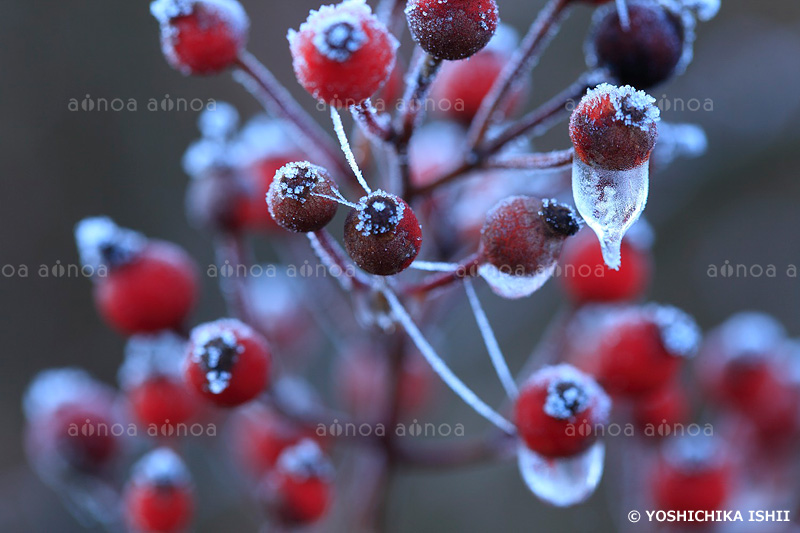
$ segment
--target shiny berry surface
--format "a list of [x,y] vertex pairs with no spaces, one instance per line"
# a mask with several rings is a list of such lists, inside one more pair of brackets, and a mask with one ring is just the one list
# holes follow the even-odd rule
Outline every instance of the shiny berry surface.
[[448,60],[457,60],[470,57],[488,44],[497,28],[499,17],[497,3],[493,0],[409,0],[405,11],[412,36],[422,49],[437,58]]

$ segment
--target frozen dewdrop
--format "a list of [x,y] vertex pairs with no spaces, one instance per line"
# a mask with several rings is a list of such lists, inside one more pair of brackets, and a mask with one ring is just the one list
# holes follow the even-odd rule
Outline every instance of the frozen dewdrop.
[[238,112],[234,106],[225,102],[217,102],[214,108],[210,107],[201,113],[198,120],[198,127],[204,138],[224,140],[232,136],[238,127],[239,121],[239,116]]
[[109,217],[90,217],[80,221],[75,228],[75,238],[82,264],[97,271],[101,266],[109,267],[125,263],[142,250],[146,242],[146,238],[137,232],[117,226]]
[[126,344],[124,361],[118,372],[118,380],[124,390],[130,389],[141,384],[150,378],[158,376],[173,377],[180,377],[182,369],[182,363],[186,345],[186,341],[175,333],[169,332],[164,332],[154,335],[136,335],[131,337]]
[[618,270],[621,263],[620,250],[622,239],[644,210],[649,190],[649,160],[657,139],[660,114],[654,98],[629,86],[619,87],[603,84],[587,93],[573,113],[570,124],[570,134],[575,151],[572,182],[575,205],[586,222],[596,233],[601,243],[604,260],[609,268]]

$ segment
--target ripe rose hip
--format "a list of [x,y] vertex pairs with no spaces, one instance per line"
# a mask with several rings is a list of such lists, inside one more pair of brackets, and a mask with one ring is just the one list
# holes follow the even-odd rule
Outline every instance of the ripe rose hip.
[[296,527],[308,525],[319,521],[325,514],[329,508],[333,490],[332,467],[316,443],[310,440],[305,440],[285,450],[280,456],[273,472],[268,474],[262,485],[260,494],[268,510],[284,525]]
[[645,90],[664,82],[683,71],[691,56],[691,42],[693,38],[693,20],[678,13],[653,0],[628,0],[629,28],[623,28],[615,4],[600,8],[596,13],[587,46],[587,61],[590,67],[606,68],[620,84],[629,85]]
[[471,56],[486,46],[496,31],[499,20],[498,7],[495,0],[409,0],[405,11],[412,37],[426,52],[437,58],[447,60],[459,60]]
[[569,207],[551,200],[543,200],[530,196],[515,196],[503,200],[488,213],[481,235],[481,253],[485,261],[505,273],[522,276],[531,276],[544,272],[556,263],[566,239],[579,231],[580,224],[573,210]]
[[597,428],[608,423],[610,401],[605,393],[592,378],[569,365],[562,364],[543,368],[535,373],[523,386],[515,405],[514,419],[521,437],[529,449],[547,458],[560,458],[576,456],[586,450],[597,440]]
[[176,329],[182,325],[191,311],[197,298],[198,278],[195,264],[182,248],[167,242],[146,239],[137,233],[117,227],[109,218],[99,217],[82,220],[76,227],[76,239],[82,262],[96,274],[93,279],[95,303],[101,315],[111,326],[125,334],[146,333],[169,329]]
[[398,273],[409,267],[419,253],[422,242],[422,230],[416,216],[409,205],[397,196],[378,190],[360,199],[358,206],[351,210],[345,222],[344,241],[345,247],[349,255],[358,266],[369,273],[382,276],[390,276]]
[[271,357],[270,352],[265,339],[250,327],[235,319],[221,319],[194,328],[191,334],[185,366],[185,375],[188,382],[196,391],[217,405],[225,407],[237,406],[252,400],[264,390],[268,381]]
[[131,479],[124,492],[125,516],[131,530],[139,532],[168,533],[184,531],[190,523],[194,508],[194,495],[189,472],[180,457],[168,448],[159,448],[146,455],[134,465]]
[[398,43],[388,30],[373,14],[364,0],[346,0],[340,4],[323,6],[317,11],[312,11],[308,19],[297,31],[291,30],[288,35],[295,74],[301,85],[315,98],[336,107],[345,107],[361,103],[379,90],[389,77],[395,63]]
[[592,231],[584,230],[565,243],[560,262],[563,273],[561,277],[562,284],[570,297],[576,302],[613,302],[634,300],[642,296],[648,285],[652,276],[652,262],[648,250],[627,238],[622,241],[621,250],[622,264],[619,270],[610,270],[605,264],[600,243]]
[[307,162],[294,162],[281,167],[275,175],[266,197],[269,211],[276,223],[289,231],[306,233],[321,230],[335,217],[338,205],[336,198],[338,190],[326,169]]
[[235,0],[157,0],[151,3],[151,12],[161,25],[161,38],[162,50],[167,60],[172,67],[186,75],[206,75],[218,73],[232,66],[246,45],[249,23],[247,15],[239,2]]

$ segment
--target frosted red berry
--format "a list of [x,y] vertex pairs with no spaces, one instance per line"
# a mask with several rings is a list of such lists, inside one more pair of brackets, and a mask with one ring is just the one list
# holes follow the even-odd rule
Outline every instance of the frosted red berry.
[[253,399],[261,393],[267,385],[270,368],[271,356],[265,339],[251,328],[238,320],[230,319],[223,319],[200,325],[193,329],[190,338],[185,366],[185,375],[188,382],[196,391],[217,405],[227,407],[240,405]]
[[409,0],[405,11],[412,37],[426,52],[437,58],[447,60],[457,60],[470,57],[487,45],[496,31],[499,20],[498,6],[494,0]]
[[306,233],[321,230],[336,216],[338,205],[337,197],[338,190],[326,169],[307,162],[294,162],[281,167],[275,175],[266,197],[269,212],[277,224],[290,231]]
[[385,26],[373,14],[364,0],[346,0],[340,4],[324,6],[313,12],[297,31],[291,30],[288,35],[295,74],[301,85],[316,99],[337,107],[345,107],[361,103],[379,90],[389,77],[395,65],[398,43]]
[[91,218],[83,220],[76,228],[76,239],[83,263],[87,269],[92,269],[93,273],[95,303],[101,315],[111,326],[125,334],[145,333],[178,328],[183,324],[194,306],[198,290],[198,274],[194,262],[182,248],[167,242],[146,239],[137,233],[116,226],[109,218]]
[[607,267],[603,258],[601,246],[593,232],[584,230],[565,243],[560,262],[562,273],[560,277],[563,287],[572,300],[579,302],[613,302],[635,300],[643,295],[652,277],[652,260],[647,249],[628,239],[623,240],[621,247],[622,264],[619,270],[612,270]]
[[693,19],[683,16],[658,2],[650,0],[631,0],[627,2],[629,27],[623,28],[615,4],[597,10],[587,47],[589,66],[607,69],[620,84],[631,85],[640,89],[649,89],[668,80],[675,75],[681,73],[691,56],[691,41],[693,37]]
[[134,465],[131,479],[124,492],[124,507],[126,520],[132,531],[154,533],[175,533],[185,530],[191,521],[194,508],[194,496],[190,475],[183,462],[173,451],[167,448],[159,448],[146,455]]
[[247,41],[249,22],[247,15],[239,2],[235,0],[157,0],[151,3],[151,11],[161,25],[161,41],[163,53],[171,66],[184,74],[199,75],[216,74],[232,66],[245,46]]
[[514,410],[514,419],[521,438],[529,449],[545,457],[558,458],[575,456],[586,450],[597,440],[598,434],[609,420],[610,401],[605,393],[592,378],[571,366],[563,364],[539,369],[521,388]]
[[369,273],[382,276],[394,275],[408,268],[419,253],[422,243],[422,229],[411,207],[399,197],[382,191],[376,191],[360,199],[358,206],[351,210],[345,222],[344,239],[345,248],[357,266]]
[[530,196],[515,196],[502,201],[488,213],[481,234],[481,254],[485,262],[491,264],[501,272],[512,275],[529,276],[543,273],[555,265],[566,239],[579,231],[580,223],[571,207],[549,200],[544,200]]
[[655,105],[655,99],[646,94],[629,86],[617,87],[607,84],[602,84],[587,93],[573,112],[570,123],[569,130],[576,156],[588,165],[603,169],[619,171],[626,170],[641,166],[648,161],[657,139],[658,133],[657,123],[660,117],[660,111]]
[[646,436],[661,437],[669,436],[678,424],[684,424],[689,420],[690,408],[687,393],[677,381],[666,385],[655,392],[635,401],[633,405],[633,419],[639,431]]

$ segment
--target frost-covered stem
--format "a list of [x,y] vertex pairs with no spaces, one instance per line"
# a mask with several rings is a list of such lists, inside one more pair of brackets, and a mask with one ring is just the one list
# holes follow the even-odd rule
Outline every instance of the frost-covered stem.
[[350,174],[347,165],[339,155],[338,148],[324,129],[308,114],[265,66],[259,62],[256,57],[245,51],[239,54],[236,64],[239,70],[235,72],[234,78],[246,88],[273,116],[286,120],[307,142],[303,144],[303,149],[320,158],[320,161],[339,177],[347,178]]
[[424,297],[434,291],[470,277],[476,277],[478,274],[478,267],[481,262],[479,254],[474,254],[461,262],[457,265],[453,269],[432,275],[428,277],[418,284],[408,286],[403,289],[403,293],[410,296]]
[[379,114],[376,109],[372,106],[371,101],[368,99],[360,104],[352,106],[350,109],[354,119],[364,132],[384,142],[389,142],[393,137],[394,133],[386,116]]
[[406,5],[406,0],[381,0],[376,10],[379,20],[385,24],[395,36],[399,36],[399,34],[403,29],[405,22],[403,12]]
[[493,366],[509,398],[515,399],[519,393],[506,361],[496,337],[478,297],[471,280],[465,279],[464,284],[468,299],[491,360]]
[[343,152],[352,172],[355,176],[357,181],[362,189],[368,194],[372,192],[363,175],[359,167],[347,137],[341,117],[338,111],[335,107],[331,106],[330,109],[331,118],[334,125],[334,129],[340,144],[342,152]]
[[254,319],[246,277],[240,277],[241,266],[248,272],[252,263],[251,253],[246,248],[243,236],[239,233],[226,233],[217,238],[216,247],[217,260],[221,269],[227,262],[233,270],[233,276],[220,276],[220,289],[229,312],[233,316],[254,327],[258,323]]
[[503,431],[511,435],[516,435],[516,429],[514,425],[498,413],[482,400],[462,381],[458,378],[425,338],[393,291],[385,287],[380,290],[389,304],[395,317],[401,324],[424,357],[439,376],[459,397],[479,414]]
[[320,260],[329,270],[333,272],[334,267],[340,271],[336,276],[343,290],[347,292],[355,288],[360,289],[364,289],[369,288],[370,284],[348,259],[346,255],[339,245],[327,230],[323,229],[312,233],[307,234],[313,250]]
[[394,451],[396,460],[404,466],[423,469],[439,469],[464,467],[496,460],[503,460],[512,458],[515,453],[517,440],[503,431],[492,430],[483,437],[466,442],[452,440],[435,446],[415,446],[405,442],[398,444]]
[[497,158],[490,159],[482,168],[490,169],[531,170],[547,170],[568,167],[572,165],[574,153],[573,149],[568,149],[546,153],[536,153]]
[[469,136],[469,145],[473,148],[478,147],[483,141],[490,125],[514,86],[534,68],[542,53],[549,43],[565,15],[572,0],[550,0],[534,21],[519,48],[505,67],[482,104],[471,126]]

